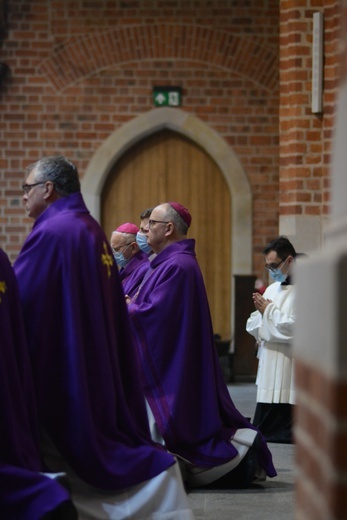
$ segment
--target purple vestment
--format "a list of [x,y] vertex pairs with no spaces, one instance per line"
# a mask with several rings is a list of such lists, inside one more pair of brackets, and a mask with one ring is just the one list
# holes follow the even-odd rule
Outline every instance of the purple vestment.
[[44,469],[39,453],[38,430],[31,371],[24,331],[23,321],[19,298],[17,283],[13,270],[5,253],[0,249],[0,426],[0,519],[5,520],[36,520],[51,511],[61,503],[69,499],[67,491],[56,482],[45,476],[40,474]]
[[150,264],[149,262],[148,255],[142,251],[140,251],[135,255],[134,255],[128,264],[120,272],[120,277],[122,282],[124,294],[132,297],[137,291]]
[[[223,379],[215,346],[208,302],[202,275],[196,259],[194,248],[195,240],[187,239],[168,246],[151,261],[152,271],[143,285],[135,301],[128,306],[137,344],[145,394],[168,449],[198,466],[211,467],[225,463],[237,455],[236,448],[228,441],[238,428],[254,428],[235,408]],[[276,475],[270,451],[262,438],[262,445],[258,455],[258,461],[270,477]]]
[[19,285],[37,395],[39,419],[64,458],[81,479],[97,488],[116,490],[135,485],[151,478],[165,470],[174,463],[174,459],[150,440],[143,394],[141,390],[135,350],[132,341],[128,315],[117,268],[108,242],[101,228],[90,215],[79,192],[55,201],[37,218],[14,266]]

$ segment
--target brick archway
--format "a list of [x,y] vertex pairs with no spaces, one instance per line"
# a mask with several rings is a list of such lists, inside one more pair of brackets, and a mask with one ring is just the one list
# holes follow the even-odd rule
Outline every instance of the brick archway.
[[188,24],[163,24],[149,26],[133,25],[126,28],[117,28],[103,32],[98,32],[68,40],[57,47],[52,54],[38,65],[38,72],[50,82],[55,91],[60,92],[101,70],[121,64],[148,60],[175,59],[206,64],[232,72],[246,78],[270,92],[278,88],[278,57],[258,39],[253,36],[238,35],[206,27],[198,27]]

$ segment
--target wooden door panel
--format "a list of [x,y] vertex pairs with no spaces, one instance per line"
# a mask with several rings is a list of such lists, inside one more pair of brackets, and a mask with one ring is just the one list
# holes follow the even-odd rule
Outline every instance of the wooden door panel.
[[116,164],[105,185],[101,198],[102,212],[101,223],[108,237],[114,229],[124,222],[129,221],[139,224],[139,216],[143,209],[168,201],[177,201],[186,206],[192,214],[192,223],[188,236],[196,239],[196,252],[204,278],[211,309],[212,319],[215,333],[219,333],[224,338],[230,338],[231,330],[231,200],[229,190],[224,178],[216,164],[206,152],[190,140],[172,131],[165,130],[152,135],[133,146]]

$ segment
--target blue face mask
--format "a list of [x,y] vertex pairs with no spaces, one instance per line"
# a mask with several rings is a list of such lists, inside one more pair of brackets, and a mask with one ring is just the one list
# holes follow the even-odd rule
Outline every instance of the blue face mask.
[[136,241],[141,250],[147,254],[149,254],[152,250],[151,245],[150,247],[147,241],[147,235],[143,233],[139,232],[138,232],[136,236]]
[[126,260],[122,252],[114,252],[113,255],[116,262],[119,267],[124,268],[127,264],[129,261],[130,260]]
[[277,269],[273,271],[271,269],[270,274],[270,275],[273,280],[281,283],[285,281],[287,277],[287,274],[283,274],[281,270],[282,269]]
[[[288,273],[286,274],[282,273],[282,272],[281,268],[277,268],[273,270],[270,270],[270,275],[273,280],[281,283],[285,281],[288,275]],[[288,258],[288,257],[283,261],[282,265],[282,269],[285,264]]]

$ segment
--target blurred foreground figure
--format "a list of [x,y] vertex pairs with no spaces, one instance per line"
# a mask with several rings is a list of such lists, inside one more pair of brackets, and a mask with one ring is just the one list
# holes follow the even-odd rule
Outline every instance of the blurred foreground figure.
[[41,519],[72,520],[77,518],[76,510],[70,501],[68,492],[55,480],[53,474],[44,473],[44,467],[39,454],[38,428],[30,366],[24,332],[24,328],[16,278],[6,254],[0,249],[0,425],[0,519],[5,520],[37,520]]
[[163,442],[168,450],[179,457],[183,476],[188,486],[245,487],[258,478],[272,477],[276,475],[271,456],[264,439],[234,406],[223,378],[215,346],[208,302],[202,275],[194,252],[195,240],[186,238],[191,219],[189,211],[179,203],[169,202],[153,208],[148,224],[148,243],[156,254],[137,293],[128,306],[135,335],[142,374],[142,381],[151,421],[152,437]]
[[23,195],[28,215],[35,219],[32,231],[26,240],[14,267],[18,278],[37,396],[39,419],[45,435],[43,450],[52,467],[65,470],[71,483],[72,497],[81,519],[148,518],[190,520],[192,516],[175,459],[161,447],[153,443],[150,437],[143,394],[140,387],[136,353],[133,346],[127,310],[117,268],[107,239],[97,222],[92,218],[83,201],[76,166],[64,157],[46,157],[29,167]]

